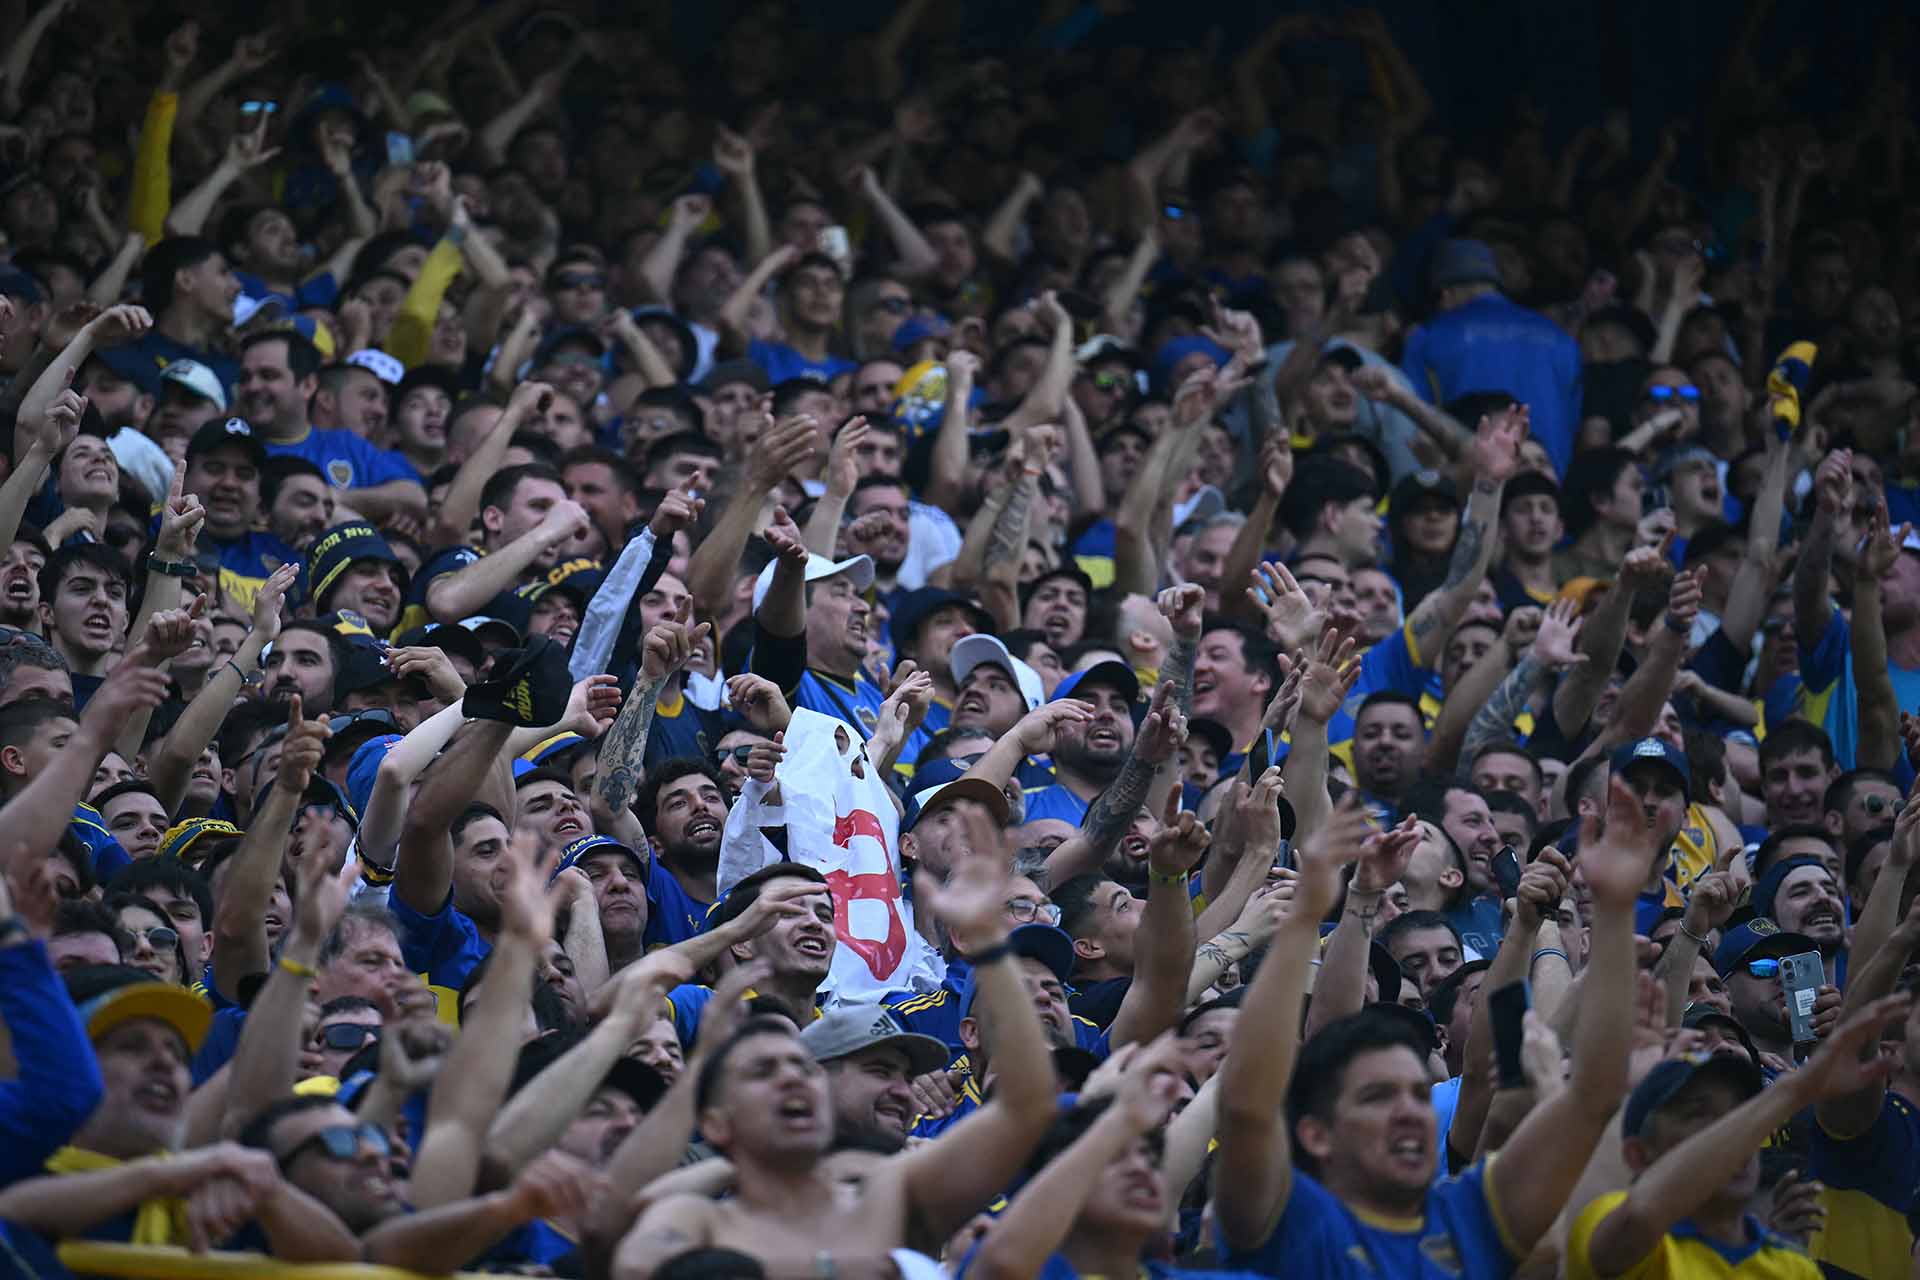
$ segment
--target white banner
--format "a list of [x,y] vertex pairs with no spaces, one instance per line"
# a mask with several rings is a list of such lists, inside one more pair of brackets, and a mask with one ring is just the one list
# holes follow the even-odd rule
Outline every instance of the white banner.
[[[770,786],[748,779],[729,814],[718,865],[717,890],[723,895],[741,879],[768,864],[788,860],[809,866],[826,876],[834,901],[837,944],[828,978],[821,986],[835,1001],[868,1000],[899,989],[933,990],[944,978],[944,961],[915,928],[911,905],[901,893],[898,812],[888,788],[864,753],[864,743],[841,719],[796,708],[784,737],[787,754],[775,773],[782,804],[767,803]],[[785,827],[786,855],[768,838],[763,829]]]

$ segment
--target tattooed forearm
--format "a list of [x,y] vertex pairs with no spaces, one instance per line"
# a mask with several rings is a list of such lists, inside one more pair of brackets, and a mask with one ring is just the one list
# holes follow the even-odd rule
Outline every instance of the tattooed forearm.
[[637,682],[612,726],[608,729],[600,744],[595,790],[610,811],[617,815],[629,806],[643,773],[646,743],[664,681]]
[[1192,687],[1192,673],[1197,651],[1197,640],[1177,636],[1169,654],[1160,667],[1158,678],[1160,684],[1167,687],[1173,703],[1185,714],[1191,714]]
[[1487,702],[1475,715],[1465,735],[1459,758],[1463,771],[1487,743],[1512,739],[1514,721],[1525,707],[1537,684],[1548,672],[1543,664],[1529,651],[1502,681]]
[[989,566],[1018,560],[1025,546],[1031,504],[1038,491],[1038,476],[1024,473],[1011,487],[1007,502],[990,530],[984,561]]
[[1117,844],[1144,803],[1157,767],[1130,753],[1116,779],[1091,804],[1080,828],[1097,852],[1098,858],[1103,861]]

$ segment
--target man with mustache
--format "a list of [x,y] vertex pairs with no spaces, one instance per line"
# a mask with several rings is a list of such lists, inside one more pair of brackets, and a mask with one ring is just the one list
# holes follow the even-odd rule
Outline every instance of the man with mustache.
[[270,701],[283,706],[296,694],[309,714],[319,715],[333,710],[336,672],[340,664],[339,641],[333,629],[325,623],[306,619],[297,619],[285,624],[273,642],[264,663],[264,692]]
[[1073,699],[1092,708],[1092,717],[1079,725],[1067,725],[1057,734],[1053,758],[1056,782],[1028,797],[1027,821],[1057,818],[1079,825],[1092,801],[1117,778],[1133,747],[1135,731],[1132,709],[1138,697],[1138,680],[1131,669],[1119,661],[1106,661],[1062,680],[1049,702]]

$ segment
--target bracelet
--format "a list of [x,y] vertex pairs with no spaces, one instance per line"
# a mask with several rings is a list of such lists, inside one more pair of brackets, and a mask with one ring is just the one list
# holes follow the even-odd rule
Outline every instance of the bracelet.
[[315,968],[282,955],[277,961],[277,967],[297,977],[308,979],[316,977],[317,973]]
[[1687,928],[1683,917],[1679,923],[1680,933],[1703,949],[1708,946],[1709,941],[1707,937],[1695,934]]
[[1149,870],[1149,885],[1161,885],[1184,886],[1189,883],[1189,873],[1184,871],[1176,873],[1162,873]]
[[228,658],[224,665],[234,670],[239,681],[244,685],[249,678],[246,672],[231,658]]
[[1008,958],[1013,952],[1011,942],[1003,942],[967,957],[972,966],[977,969]]
[[1556,948],[1543,948],[1533,952],[1529,962],[1529,969],[1543,957],[1552,956],[1557,956],[1571,968],[1571,959],[1566,951]]

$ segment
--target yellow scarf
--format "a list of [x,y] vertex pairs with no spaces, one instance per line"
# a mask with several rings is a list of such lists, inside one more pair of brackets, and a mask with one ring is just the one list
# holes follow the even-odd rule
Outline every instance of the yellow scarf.
[[[185,1202],[177,1199],[157,1199],[143,1202],[136,1213],[131,1243],[138,1245],[186,1245],[189,1237],[185,1213]],[[125,1163],[120,1159],[69,1145],[58,1150],[46,1161],[46,1170],[54,1175],[94,1171],[118,1167]]]

